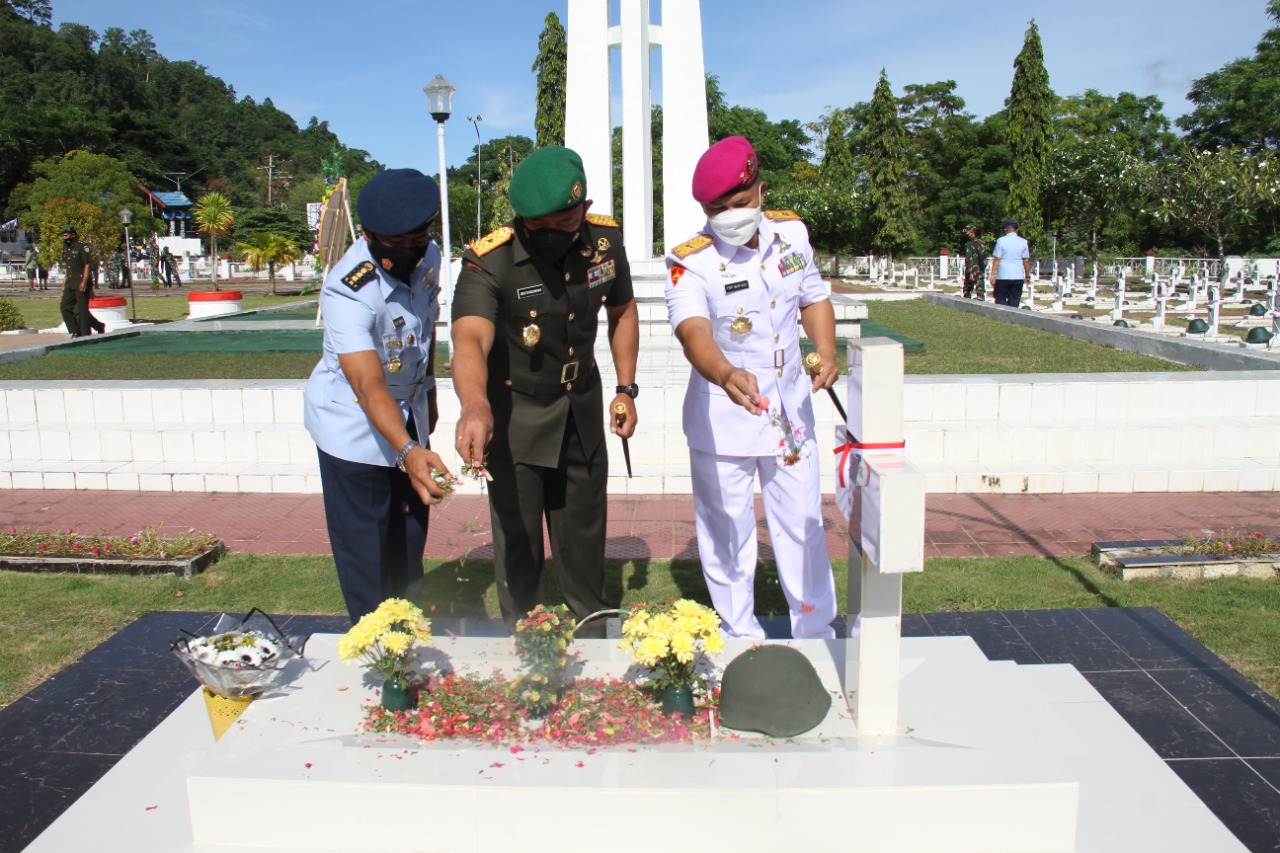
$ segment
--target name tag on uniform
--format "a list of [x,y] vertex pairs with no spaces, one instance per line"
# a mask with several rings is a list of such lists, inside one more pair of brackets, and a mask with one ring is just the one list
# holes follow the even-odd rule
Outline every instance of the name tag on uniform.
[[544,293],[545,289],[543,285],[521,287],[517,291],[517,299],[526,299]]
[[778,266],[780,272],[784,277],[803,269],[806,265],[807,261],[801,252],[793,252],[783,256],[780,260]]
[[614,259],[610,259],[600,264],[588,268],[587,275],[589,287],[593,288],[616,278],[616,268]]
[[725,284],[725,293],[728,295],[749,288],[749,282],[745,280],[741,281]]
[[393,319],[393,325],[396,330],[402,328],[405,324],[405,318],[398,316]]

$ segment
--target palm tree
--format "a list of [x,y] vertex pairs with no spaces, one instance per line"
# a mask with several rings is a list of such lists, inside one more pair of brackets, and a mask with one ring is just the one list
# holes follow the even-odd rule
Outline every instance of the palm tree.
[[268,269],[273,295],[276,295],[276,269],[278,265],[290,263],[302,257],[302,252],[292,240],[278,234],[266,232],[261,232],[251,236],[248,240],[237,244],[237,248],[245,257],[256,273],[265,265]]
[[209,234],[211,239],[211,253],[213,265],[212,278],[214,289],[218,291],[217,278],[217,268],[219,259],[218,246],[218,237],[228,235],[234,228],[233,212],[229,200],[219,192],[209,192],[198,201],[194,209],[194,218],[199,230]]

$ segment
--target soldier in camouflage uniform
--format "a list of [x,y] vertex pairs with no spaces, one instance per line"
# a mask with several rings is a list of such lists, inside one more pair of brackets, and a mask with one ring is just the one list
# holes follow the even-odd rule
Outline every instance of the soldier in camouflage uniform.
[[963,252],[965,261],[963,291],[963,298],[973,298],[976,289],[977,298],[981,301],[985,301],[985,273],[987,253],[983,241],[978,238],[976,232],[976,226],[969,225],[964,230],[966,241],[963,247]]

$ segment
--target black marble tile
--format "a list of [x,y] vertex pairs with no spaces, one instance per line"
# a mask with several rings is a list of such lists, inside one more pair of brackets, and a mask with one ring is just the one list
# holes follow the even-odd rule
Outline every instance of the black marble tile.
[[111,754],[122,755],[138,743],[200,685],[186,669],[179,673],[126,670],[117,671],[112,677],[110,692],[99,695],[94,705],[94,713],[65,731],[55,743],[53,748],[66,752]]
[[[789,614],[773,615],[756,615],[768,639],[792,639],[791,625]],[[837,616],[832,623],[837,637],[846,637],[846,622],[844,616]]]
[[[327,615],[314,615],[282,616],[273,614],[273,618],[282,631],[288,634],[345,633],[352,625],[349,616]],[[433,624],[438,622],[434,619]]]
[[1268,782],[1275,790],[1280,791],[1280,758],[1257,758],[1245,760],[1247,764]]
[[1135,663],[1114,641],[1088,620],[1080,609],[1059,610],[1011,611],[1004,612],[1010,623],[1031,646],[1045,663],[1070,663],[1082,672],[1136,669]]
[[1280,794],[1263,780],[1244,761],[1236,759],[1192,759],[1168,761],[1169,765],[1236,837],[1253,853],[1273,853],[1280,850]]
[[1039,664],[1044,662],[1032,647],[1009,622],[1004,613],[999,611],[977,611],[973,612],[955,612],[923,614],[926,623],[936,636],[970,636],[989,660],[1007,660],[1022,664]]
[[1227,664],[1156,608],[1143,607],[1139,608],[1094,608],[1080,611],[1087,620],[1096,626],[1122,649],[1139,667],[1150,668],[1202,667],[1228,668]]
[[1197,718],[1242,758],[1280,757],[1280,703],[1233,670],[1191,670],[1151,669],[1150,674]]
[[1145,672],[1140,671],[1084,672],[1085,678],[1161,758],[1235,758],[1222,741],[1184,709],[1179,702]]
[[914,613],[903,613],[901,632],[903,637],[929,637],[934,636],[934,632],[924,614]]
[[60,753],[35,753],[0,750],[0,763],[7,767],[0,804],[0,853],[18,853],[109,770],[117,760],[116,756],[87,755]]
[[118,671],[100,669],[74,663],[0,711],[0,748],[17,749],[38,749],[51,747],[71,729],[101,714],[106,700],[118,690],[119,684],[112,678]]
[[111,638],[88,652],[81,660],[82,664],[98,667],[156,670],[187,671],[171,651],[171,644],[187,631],[198,635],[211,629],[219,614],[200,612],[175,611],[150,613],[127,626]]

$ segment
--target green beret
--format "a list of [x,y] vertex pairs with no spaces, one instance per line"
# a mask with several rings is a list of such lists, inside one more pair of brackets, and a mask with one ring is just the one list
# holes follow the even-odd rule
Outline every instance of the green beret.
[[821,723],[828,713],[832,700],[809,660],[796,649],[781,645],[765,645],[746,651],[729,663],[722,678],[719,711],[721,725],[731,729],[759,732],[772,737],[790,737],[809,731]]
[[586,197],[586,177],[581,157],[571,149],[559,146],[548,146],[534,151],[524,158],[514,171],[510,180],[509,199],[516,214],[524,218],[535,218],[563,211],[582,203]]
[[63,235],[70,233],[77,233],[74,225],[68,225],[62,229],[58,234]]

